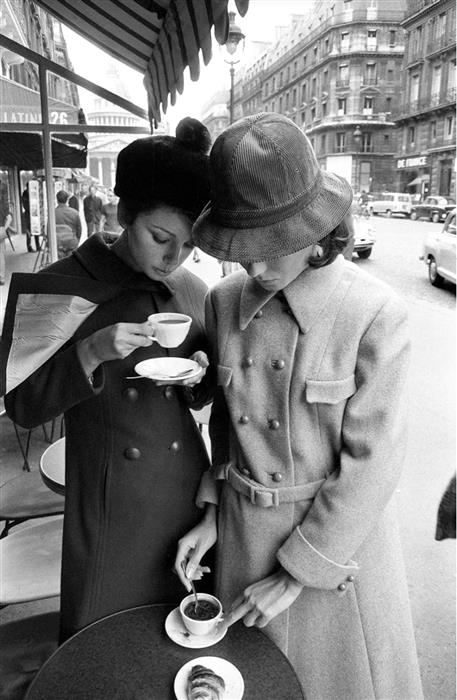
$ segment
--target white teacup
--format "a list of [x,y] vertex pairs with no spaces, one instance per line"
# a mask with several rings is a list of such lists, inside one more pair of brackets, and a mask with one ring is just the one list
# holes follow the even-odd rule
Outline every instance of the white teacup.
[[181,617],[186,628],[191,634],[202,636],[214,633],[222,617],[223,612],[221,602],[215,596],[205,593],[198,592],[197,599],[202,606],[209,605],[214,607],[214,615],[208,619],[194,619],[195,602],[195,598],[193,594],[187,596],[181,601],[180,608]]
[[189,331],[192,321],[191,317],[185,314],[169,312],[153,314],[148,317],[148,321],[153,329],[153,334],[149,337],[163,347],[168,348],[174,348],[179,346],[185,339]]

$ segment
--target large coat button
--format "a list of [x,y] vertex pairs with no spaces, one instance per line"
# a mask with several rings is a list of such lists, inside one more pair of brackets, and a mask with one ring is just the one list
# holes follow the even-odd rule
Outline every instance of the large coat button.
[[262,317],[263,316],[263,312],[264,311],[260,310],[255,313],[254,318],[258,319]]
[[137,448],[131,447],[125,450],[124,453],[125,458],[129,460],[136,460],[140,459],[141,455],[141,451]]
[[170,448],[169,448],[171,452],[176,453],[180,450],[180,444],[178,441],[174,441],[170,446]]
[[167,386],[163,392],[164,397],[168,400],[170,400],[174,398],[175,396],[175,391],[171,386]]
[[239,421],[241,424],[245,424],[249,423],[249,417],[246,415],[242,415],[239,420]]
[[344,583],[342,583],[338,585],[338,589],[339,591],[344,592],[346,589],[346,584]]
[[281,473],[279,472],[275,472],[272,477],[274,482],[279,482],[281,481],[283,477]]
[[247,477],[251,477],[251,473],[250,470],[246,468],[242,468],[241,471],[242,474]]
[[245,360],[245,366],[250,367],[253,365],[253,361],[252,357],[247,357]]
[[280,425],[279,421],[275,419],[269,421],[269,425],[270,429],[275,430],[279,429]]
[[122,392],[123,395],[128,401],[133,402],[137,401],[139,394],[138,390],[137,389],[133,387],[129,387]]
[[284,360],[280,359],[278,359],[272,361],[272,366],[274,369],[281,370],[285,367],[285,363]]

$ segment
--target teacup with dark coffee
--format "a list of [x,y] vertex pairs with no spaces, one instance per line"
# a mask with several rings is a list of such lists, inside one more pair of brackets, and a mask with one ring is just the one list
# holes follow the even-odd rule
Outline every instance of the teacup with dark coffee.
[[152,335],[149,337],[163,347],[168,348],[178,347],[183,342],[187,335],[192,321],[191,317],[185,314],[169,312],[160,313],[153,314],[148,317],[148,321],[152,328]]
[[214,632],[222,617],[222,604],[216,597],[205,593],[197,593],[197,602],[194,595],[190,595],[183,599],[180,605],[180,610],[183,622],[189,632],[196,635],[206,635]]

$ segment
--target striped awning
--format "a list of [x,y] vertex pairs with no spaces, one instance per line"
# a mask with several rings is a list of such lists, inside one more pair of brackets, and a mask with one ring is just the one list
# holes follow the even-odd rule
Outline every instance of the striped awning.
[[[216,40],[222,44],[226,42],[229,22],[227,8],[228,0],[102,0],[37,0],[38,4],[60,21],[112,56],[144,74],[144,82],[148,95],[150,118],[157,123],[161,118],[161,110],[165,112],[169,101],[174,105],[177,93],[183,92],[183,72],[188,65],[192,81],[198,80],[200,67],[199,54],[201,49],[204,64],[208,63],[211,57],[211,30],[214,26]],[[235,0],[239,14],[244,16],[248,8],[249,0]]]

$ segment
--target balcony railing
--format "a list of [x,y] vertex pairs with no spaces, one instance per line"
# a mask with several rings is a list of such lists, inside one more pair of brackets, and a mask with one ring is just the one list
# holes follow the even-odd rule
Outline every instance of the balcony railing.
[[362,78],[362,84],[365,86],[376,85],[378,82],[378,78],[376,77],[366,77],[366,76]]
[[455,34],[449,33],[451,32],[447,32],[437,37],[431,38],[427,45],[427,54],[435,53],[438,50],[448,46],[455,45],[456,43],[456,39]]
[[348,88],[349,86],[349,78],[346,78],[342,79],[337,79],[336,82],[336,87],[339,88]]

